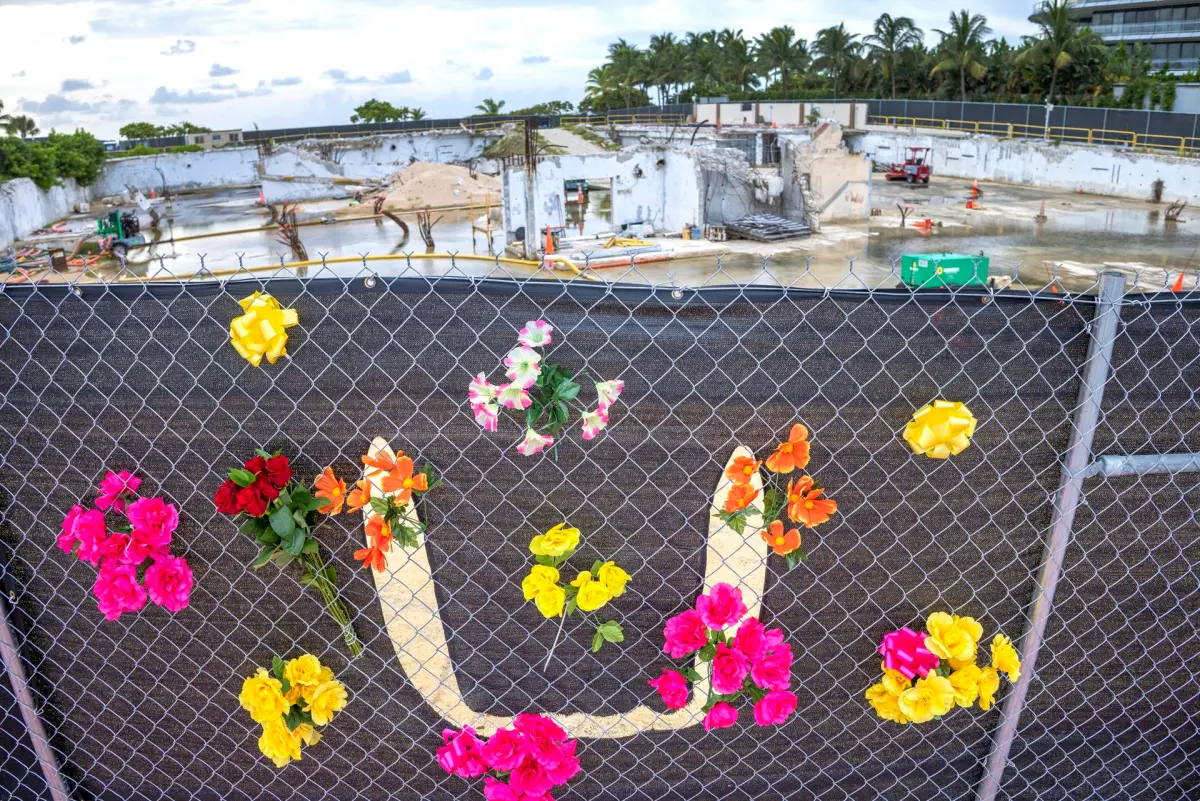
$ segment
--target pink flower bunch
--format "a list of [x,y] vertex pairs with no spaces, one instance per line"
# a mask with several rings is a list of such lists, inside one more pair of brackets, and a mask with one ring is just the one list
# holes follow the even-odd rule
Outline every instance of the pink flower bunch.
[[576,406],[580,414],[582,440],[593,440],[609,425],[611,408],[624,390],[624,382],[618,379],[594,383],[598,402],[594,410],[579,403],[580,386],[566,369],[548,361],[542,350],[552,345],[554,328],[543,320],[528,321],[518,334],[518,344],[502,358],[507,383],[492,384],[486,373],[480,372],[468,383],[468,400],[474,420],[484,431],[497,432],[501,410],[515,411],[525,426],[525,436],[515,447],[521,455],[532,456],[553,445],[568,423],[570,408]]
[[484,777],[484,796],[487,801],[553,801],[550,790],[569,781],[580,771],[575,740],[568,740],[563,729],[546,716],[531,714],[519,714],[510,728],[501,729],[485,741],[479,739],[474,729],[468,726],[457,731],[449,729],[443,731],[444,745],[437,750],[437,762],[447,773],[473,779],[492,770],[503,777]]
[[[171,612],[177,612],[188,606],[194,576],[185,558],[170,555],[170,543],[179,522],[178,508],[158,497],[136,498],[136,492],[143,481],[127,471],[110,472],[99,483],[100,494],[92,510],[75,504],[64,519],[56,544],[63,552],[99,568],[93,590],[99,609],[108,620],[116,620],[125,612],[136,612],[144,607],[147,599]],[[122,517],[110,523],[105,514],[106,509]],[[139,582],[139,570],[147,559],[151,560]]]
[[[766,629],[757,618],[745,618],[747,611],[740,589],[719,582],[709,593],[698,596],[695,607],[668,620],[664,630],[666,654],[677,659],[696,653],[699,662],[710,662],[711,694],[705,707],[706,715],[703,724],[706,731],[733,726],[739,715],[732,702],[744,693],[754,701],[753,713],[755,721],[760,726],[783,724],[797,708],[797,696],[790,691],[792,656],[791,645],[786,643],[781,629]],[[690,683],[702,678],[694,668],[686,667],[680,671],[668,669],[648,683],[657,690],[668,709],[677,710],[685,707],[691,694]],[[729,636],[725,630],[739,623],[735,634]]]

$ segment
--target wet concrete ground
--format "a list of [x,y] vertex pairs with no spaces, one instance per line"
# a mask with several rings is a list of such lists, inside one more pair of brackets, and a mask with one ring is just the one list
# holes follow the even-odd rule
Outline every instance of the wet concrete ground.
[[[1192,223],[1186,209],[1179,223],[1165,222],[1163,204],[983,183],[977,209],[966,209],[971,187],[965,180],[935,177],[927,188],[885,182],[880,175],[872,187],[872,206],[881,212],[868,221],[825,225],[818,235],[775,245],[741,241],[722,243],[730,253],[595,271],[600,279],[659,283],[670,280],[689,286],[734,282],[856,287],[894,285],[898,280],[898,259],[906,253],[983,253],[989,257],[992,275],[1011,276],[1016,284],[1037,289],[1053,280],[1067,291],[1087,291],[1101,269],[1121,269],[1130,275],[1130,284],[1150,290],[1168,287],[1181,270],[1187,273],[1184,287],[1193,288],[1200,261],[1200,216]],[[270,230],[193,239],[187,237],[264,226],[269,216],[259,205],[256,188],[179,195],[174,200],[159,243],[131,253],[126,276],[190,275],[202,268],[219,271],[276,264],[291,257]],[[406,214],[413,236],[402,245],[402,231],[391,221],[362,220],[302,226],[300,235],[311,259],[425,252],[413,218]],[[489,255],[486,238],[477,232],[473,243],[469,211],[433,212],[442,218],[433,231],[438,253]],[[611,207],[607,192],[594,189],[582,211],[571,203],[563,220],[569,235],[594,235],[611,229]],[[411,270],[434,275],[452,271],[476,276],[497,271],[489,262],[414,259],[410,265],[403,261],[372,262],[370,270],[382,273]],[[302,204],[299,221],[317,221],[350,201],[343,199]],[[103,208],[71,219],[71,231],[91,230]],[[505,263],[500,271],[517,276],[534,274],[535,268]],[[503,248],[503,226],[495,221],[493,254]],[[332,267],[339,274],[359,274],[363,269],[361,263]],[[913,209],[902,229],[896,203]],[[928,217],[941,226],[918,228],[911,223]],[[95,272],[110,279],[116,271],[101,264]],[[662,239],[664,247],[679,247],[680,240]],[[1047,220],[1037,222],[1043,201]]]

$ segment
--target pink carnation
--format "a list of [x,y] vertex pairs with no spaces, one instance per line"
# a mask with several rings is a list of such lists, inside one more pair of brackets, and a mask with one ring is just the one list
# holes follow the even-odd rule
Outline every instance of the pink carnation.
[[566,739],[566,732],[548,717],[535,714],[523,713],[517,715],[514,721],[514,729],[524,736],[527,741],[529,756],[546,768],[556,767],[562,758],[560,743]]
[[877,652],[883,656],[883,665],[885,669],[896,670],[911,680],[917,675],[924,677],[939,666],[939,658],[925,646],[925,635],[907,627],[885,634]]
[[735,724],[738,716],[737,710],[732,706],[725,702],[719,702],[713,706],[704,718],[703,725],[706,732],[716,729],[730,727]]
[[734,647],[739,651],[752,663],[759,661],[771,650],[763,624],[756,618],[747,618],[740,625],[732,641]]
[[777,690],[787,690],[790,685],[793,656],[790,644],[785,644],[756,663],[751,670],[751,677],[755,684],[764,689]]
[[663,671],[662,675],[656,679],[649,680],[648,684],[657,690],[668,709],[677,710],[686,706],[689,696],[689,689],[687,681],[683,675],[676,671],[667,669]]
[[169,547],[172,537],[171,532],[164,529],[149,529],[135,528],[127,538],[123,536],[119,546],[114,541],[113,545],[114,555],[131,564],[139,565],[148,557],[169,554]]
[[480,776],[488,769],[482,755],[482,743],[477,739],[475,730],[469,726],[464,726],[460,732],[450,729],[442,730],[444,745],[437,750],[437,761],[442,768],[451,774],[469,778]]
[[78,536],[75,529],[79,518],[84,513],[84,509],[81,505],[77,504],[70,509],[63,522],[61,532],[57,538],[57,545],[65,554],[71,555],[78,541]]
[[550,791],[554,785],[539,760],[527,756],[510,774],[509,779],[512,790],[519,792],[526,796],[540,796]]
[[138,583],[136,566],[106,558],[101,565],[93,589],[94,594],[98,600],[98,608],[108,621],[116,621],[123,612],[136,612],[144,606],[147,599],[147,591]]
[[128,506],[127,516],[134,531],[142,530],[145,541],[169,543],[172,535],[178,525],[179,519],[177,508],[172,504],[164,502],[161,498],[140,498]]
[[190,593],[193,586],[193,574],[185,558],[168,555],[156,555],[153,562],[145,572],[145,586],[151,601],[173,613],[180,611],[188,606]]
[[743,599],[741,590],[726,583],[717,583],[708,594],[702,594],[697,598],[696,607],[705,625],[714,630],[721,630],[738,622],[748,611]]
[[525,757],[529,751],[529,745],[524,735],[512,729],[499,729],[483,746],[483,756],[488,765],[492,769],[502,773],[511,772]]
[[104,515],[100,510],[91,509],[83,512],[76,517],[74,525],[74,534],[80,543],[77,553],[79,559],[97,567],[108,553],[109,545]]
[[100,494],[95,503],[96,508],[103,511],[111,508],[120,513],[124,513],[126,506],[126,495],[132,495],[140,487],[142,480],[128,471],[123,471],[116,473],[109,471],[99,484]]
[[547,776],[555,786],[565,784],[580,772],[580,762],[576,755],[577,744],[575,740],[569,740],[559,745],[557,765],[545,768]]
[[484,777],[484,789],[483,793],[486,801],[522,801],[520,794],[516,792],[507,784],[498,780],[490,776]]
[[797,699],[794,693],[784,690],[772,690],[756,703],[754,707],[754,715],[755,721],[759,726],[779,725],[785,722],[795,710],[797,706]]
[[746,658],[740,651],[730,648],[724,643],[718,643],[712,663],[712,686],[717,693],[723,695],[730,695],[741,690],[747,675],[750,671],[750,666]]
[[681,658],[708,645],[708,628],[704,623],[699,612],[692,610],[688,610],[668,620],[664,629],[665,643],[664,651],[673,658]]

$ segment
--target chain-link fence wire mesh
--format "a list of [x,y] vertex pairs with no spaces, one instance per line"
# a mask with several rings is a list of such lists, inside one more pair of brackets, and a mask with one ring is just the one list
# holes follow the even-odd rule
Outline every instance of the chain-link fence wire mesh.
[[[444,726],[403,673],[385,623],[394,616],[350,554],[362,544],[361,519],[348,514],[322,523],[317,535],[333,562],[365,653],[351,662],[317,595],[273,568],[250,570],[257,548],[211,502],[224,470],[261,447],[288,453],[301,477],[327,466],[352,479],[373,436],[437,466],[447,483],[429,495],[422,511],[441,618],[461,692],[476,712],[625,712],[642,703],[664,710],[646,681],[673,662],[662,654],[663,620],[691,605],[702,584],[712,495],[735,444],[764,454],[798,420],[813,432],[811,472],[840,504],[834,520],[804,535],[809,560],[791,572],[771,557],[761,618],[794,643],[798,713],[783,727],[757,728],[745,709],[738,727],[707,734],[699,727],[580,742],[584,771],[557,795],[569,799],[970,797],[981,778],[999,711],[960,710],[937,723],[904,727],[876,719],[861,694],[878,677],[880,635],[941,609],[978,618],[987,632],[1022,633],[1079,389],[1094,298],[1025,292],[808,289],[774,286],[769,262],[755,286],[656,286],[656,276],[618,283],[426,274],[406,265],[384,276],[365,262],[357,271],[316,269],[302,280],[247,272],[234,280],[7,288],[0,296],[0,466],[5,490],[3,532],[20,646],[61,768],[77,798],[478,798],[481,785],[445,775],[433,759]],[[1196,611],[1195,475],[1090,482],[1057,611],[1003,787],[1009,798],[1126,797],[1133,781],[1144,798],[1185,798],[1196,788],[1196,632],[1184,622]],[[156,607],[105,623],[90,593],[95,571],[53,547],[60,520],[107,469],[132,469],[182,509],[176,545],[197,574],[190,607],[173,616]],[[1128,306],[1097,453],[1199,451],[1197,304],[1160,299]],[[527,459],[514,451],[522,429],[507,419],[496,434],[479,430],[466,407],[466,385],[477,372],[495,374],[524,321],[540,317],[557,328],[551,359],[574,371],[627,382],[608,431],[588,444],[572,432],[550,453]],[[609,605],[627,641],[590,653],[591,628],[571,621],[543,669],[558,627],[521,598],[529,538],[566,519],[585,533],[581,559],[613,558],[634,576],[627,593]],[[241,681],[258,666],[305,651],[318,655],[350,689],[351,703],[300,761],[278,771],[256,751],[257,727],[237,704]],[[300,313],[284,362],[252,369],[228,344],[228,323],[253,289],[264,289]],[[914,458],[899,435],[913,411],[937,397],[965,401],[980,422],[970,448],[946,462]]]

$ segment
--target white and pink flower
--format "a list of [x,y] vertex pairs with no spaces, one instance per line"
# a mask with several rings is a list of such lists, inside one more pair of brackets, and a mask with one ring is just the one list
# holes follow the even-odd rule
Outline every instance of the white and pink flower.
[[498,405],[494,399],[483,403],[472,404],[472,411],[476,422],[486,431],[496,432],[498,428]]
[[598,410],[585,412],[582,415],[582,439],[586,440],[590,440],[597,436],[608,424],[609,420],[607,407],[601,406]]
[[498,387],[499,392],[497,398],[500,404],[506,408],[511,409],[526,409],[532,404],[532,400],[527,390],[516,384],[503,384]]
[[500,388],[490,383],[484,373],[480,373],[469,383],[469,400],[473,406],[479,404],[495,399],[497,396]]
[[610,380],[595,384],[598,400],[599,409],[605,410],[618,399],[622,392],[625,385],[623,380]]
[[517,447],[517,451],[524,456],[529,456],[540,452],[555,441],[553,436],[543,436],[531,428],[527,430],[525,438]]
[[526,389],[534,385],[539,377],[541,370],[540,364],[541,354],[527,347],[518,347],[510,351],[504,360],[507,377],[515,384]]
[[553,328],[543,320],[528,321],[525,327],[519,330],[518,342],[527,348],[545,347],[551,344]]

